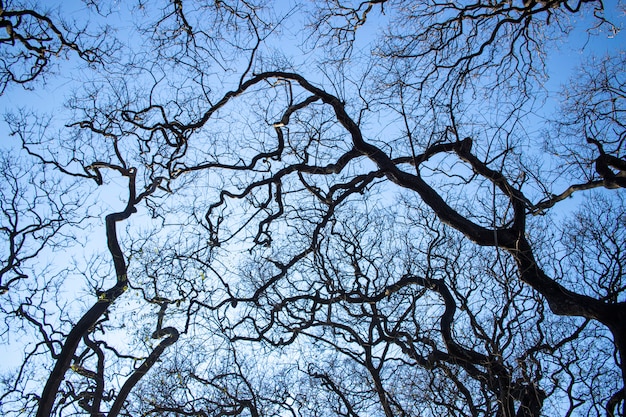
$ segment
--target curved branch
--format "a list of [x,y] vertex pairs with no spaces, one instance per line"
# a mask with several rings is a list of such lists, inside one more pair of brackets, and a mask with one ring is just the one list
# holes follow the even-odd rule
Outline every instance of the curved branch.
[[168,347],[175,343],[179,337],[179,333],[177,329],[173,327],[166,327],[156,331],[152,334],[152,338],[157,339],[167,336],[150,354],[146,359],[131,375],[125,382],[112,405],[108,415],[110,417],[114,417],[118,416],[128,396],[133,388],[150,369],[154,365],[165,350]]
[[75,352],[81,340],[115,300],[126,290],[128,281],[126,263],[117,236],[116,223],[127,219],[137,211],[136,206],[138,202],[135,190],[135,169],[125,171],[125,173],[129,180],[129,199],[126,207],[123,211],[106,215],[106,227],[107,245],[112,256],[116,274],[116,284],[109,289],[98,294],[98,300],[82,317],[69,333],[53,369],[50,374],[42,392],[36,417],[48,417],[52,410],[58,390],[67,370],[70,366]]

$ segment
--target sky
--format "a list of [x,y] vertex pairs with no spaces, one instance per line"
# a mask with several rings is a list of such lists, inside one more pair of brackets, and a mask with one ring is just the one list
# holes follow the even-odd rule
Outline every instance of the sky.
[[[19,87],[11,87],[0,99],[0,112],[4,113],[14,111],[21,108],[33,108],[43,112],[56,112],[59,107],[69,96],[75,82],[80,82],[74,69],[80,65],[72,57],[67,61],[58,61],[56,71],[49,76],[47,84],[38,83],[33,91],[24,91]],[[589,59],[588,55],[589,51],[600,56],[609,51],[623,50],[626,46],[625,33],[621,32],[613,36],[603,34],[589,38],[585,32],[576,33],[564,44],[547,57],[549,67],[552,68],[546,87],[549,91],[561,91],[561,86],[570,77],[575,75],[577,66]],[[134,40],[123,2],[115,2],[115,11],[105,21],[112,24],[119,20],[123,21],[121,33],[128,29],[128,34],[120,39],[132,45]],[[276,48],[283,48],[288,56],[292,54],[297,57],[298,44],[303,34],[298,32],[298,23],[288,28],[294,38],[291,42],[272,45]],[[85,6],[80,2],[75,0],[71,2],[61,2],[64,15],[82,21],[86,11]],[[122,203],[115,190],[115,183],[113,187],[106,188],[99,194],[105,196],[99,200],[105,201],[105,211],[117,210]],[[0,344],[0,356],[11,358],[5,364],[21,360],[21,354],[8,345]],[[549,100],[537,113],[538,126],[528,126],[529,131],[541,135],[541,117],[553,109]],[[15,140],[7,137],[8,130],[5,123],[0,123],[0,146],[15,146]],[[367,24],[363,29],[366,33],[364,44],[368,45],[373,37]],[[314,78],[321,75],[315,68],[303,68],[306,73]],[[606,2],[606,10],[615,10],[613,2]],[[624,22],[624,16],[615,16],[620,22]],[[573,207],[578,201],[578,196],[571,202]],[[293,8],[298,4],[292,0]],[[95,247],[91,250],[103,249]]]

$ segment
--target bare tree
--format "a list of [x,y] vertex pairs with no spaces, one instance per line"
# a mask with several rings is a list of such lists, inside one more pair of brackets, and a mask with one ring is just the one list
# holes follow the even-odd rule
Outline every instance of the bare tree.
[[[19,330],[27,337],[24,361],[3,378],[0,408],[8,415],[284,415],[455,415],[459,416],[624,415],[626,375],[624,248],[623,59],[611,57],[589,67],[564,98],[561,114],[543,145],[554,152],[542,155],[525,124],[532,121],[545,68],[542,54],[551,50],[551,40],[567,36],[567,17],[592,10],[592,27],[609,27],[599,2],[469,4],[376,1],[359,3],[318,2],[308,32],[319,47],[337,43],[340,49],[320,54],[301,46],[309,65],[299,65],[290,33],[305,18],[297,10],[266,7],[246,0],[196,3],[173,0],[150,5],[139,2],[134,9],[126,60],[95,68],[66,101],[66,112],[46,122],[22,113],[7,118],[26,155],[39,170],[28,171],[19,160],[5,175],[8,185],[2,189],[3,229],[9,250],[3,258],[3,288],[17,300],[2,310],[6,336]],[[62,244],[85,239],[95,246],[86,260],[45,259],[43,255],[78,252]],[[371,56],[358,53],[365,27],[389,24],[373,43]],[[571,209],[566,198],[585,190],[587,201]],[[81,284],[82,298],[64,295]],[[54,171],[54,188],[40,181]],[[40,204],[53,209],[41,216]],[[106,5],[92,2],[101,13]]]
[[43,11],[24,2],[14,1],[1,1],[0,6],[0,23],[3,33],[0,37],[2,52],[0,74],[0,92],[3,93],[9,84],[19,84],[28,88],[29,84],[50,70],[55,58],[61,56],[66,56],[70,53],[74,53],[88,64],[99,65],[107,61],[114,53],[117,47],[112,36],[108,32],[107,28],[90,28],[77,26],[75,22],[68,22],[58,19],[48,11]]

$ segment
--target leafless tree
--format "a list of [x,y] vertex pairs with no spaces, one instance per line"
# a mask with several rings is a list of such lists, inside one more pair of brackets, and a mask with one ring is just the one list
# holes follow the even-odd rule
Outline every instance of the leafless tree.
[[7,0],[0,2],[0,27],[4,33],[0,37],[0,46],[2,50],[0,72],[0,92],[4,92],[10,84],[19,84],[27,88],[31,83],[51,70],[57,57],[66,57],[72,52],[86,63],[94,65],[101,65],[113,56],[117,47],[106,27],[94,27],[88,28],[52,15],[50,11],[34,7],[25,2]]
[[[9,159],[2,190],[3,230],[9,251],[2,257],[3,300],[4,335],[19,333],[26,339],[23,362],[2,377],[1,408],[6,415],[227,415],[362,416],[456,415],[461,416],[624,415],[626,375],[624,252],[623,56],[612,56],[586,67],[564,96],[558,121],[538,131],[550,136],[541,142],[524,125],[535,121],[545,54],[568,33],[567,17],[592,10],[591,28],[614,27],[603,16],[601,2],[476,3],[467,5],[433,2],[373,1],[354,4],[325,0],[314,4],[314,11],[272,7],[241,0],[202,3],[173,0],[155,4],[138,2],[132,10],[135,29],[125,28],[124,36],[138,37],[127,45],[122,61],[94,67],[66,102],[65,112],[45,121],[22,112],[6,118],[35,171]],[[309,65],[299,64],[290,34],[305,16],[311,24],[301,50]],[[368,55],[359,53],[368,26],[385,25]],[[71,262],[46,256],[77,253],[85,240],[84,258]],[[96,12],[118,13],[103,2],[88,2]],[[572,208],[570,196],[585,200]]]

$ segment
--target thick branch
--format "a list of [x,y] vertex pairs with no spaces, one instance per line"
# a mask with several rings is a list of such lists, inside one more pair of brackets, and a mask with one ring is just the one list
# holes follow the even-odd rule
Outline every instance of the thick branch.
[[48,417],[51,413],[59,387],[64,378],[66,371],[70,366],[75,352],[81,340],[110,306],[127,288],[127,267],[117,236],[116,223],[128,219],[136,210],[135,178],[135,170],[129,170],[125,173],[129,178],[129,200],[126,207],[123,211],[107,215],[106,222],[107,245],[112,256],[117,278],[115,285],[106,291],[99,294],[98,300],[82,317],[69,333],[53,369],[43,390],[36,416],[41,417]]

